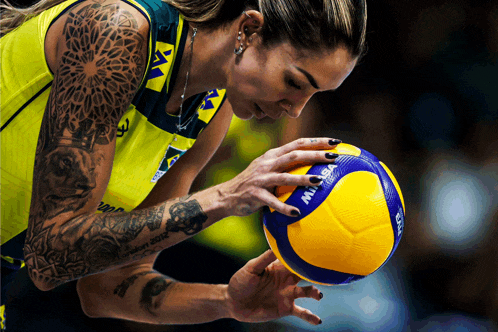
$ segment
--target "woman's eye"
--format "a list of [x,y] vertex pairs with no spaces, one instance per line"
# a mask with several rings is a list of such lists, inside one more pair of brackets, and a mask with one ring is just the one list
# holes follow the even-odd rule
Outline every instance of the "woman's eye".
[[301,88],[293,79],[289,79],[288,82],[289,86],[291,86],[292,87],[300,90]]

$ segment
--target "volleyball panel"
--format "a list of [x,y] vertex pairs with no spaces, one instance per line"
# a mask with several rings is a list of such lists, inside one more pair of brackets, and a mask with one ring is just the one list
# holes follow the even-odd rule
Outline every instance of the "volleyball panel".
[[375,173],[364,171],[360,171],[347,174],[338,181],[324,202],[311,213],[297,222],[288,226],[288,239],[295,253],[304,260],[316,266],[341,272],[362,275],[368,275],[381,266],[390,254],[394,240],[394,236],[391,226],[389,215],[380,181]]
[[291,250],[289,250],[290,244],[285,245],[286,239],[280,235],[278,243],[272,234],[285,234],[286,232],[286,227],[279,227],[280,233],[274,229],[276,224],[269,224],[269,227],[264,226],[264,232],[269,244],[276,256],[286,268],[304,280],[311,281],[309,282],[325,285],[344,284],[364,278],[366,276],[343,273],[314,266],[303,260]]

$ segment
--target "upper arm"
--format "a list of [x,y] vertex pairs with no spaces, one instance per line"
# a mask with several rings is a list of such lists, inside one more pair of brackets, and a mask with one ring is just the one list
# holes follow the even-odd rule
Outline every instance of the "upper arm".
[[211,121],[205,130],[203,130],[194,144],[168,171],[158,182],[150,193],[146,198],[137,208],[138,209],[149,207],[160,203],[166,200],[187,195],[193,182],[199,173],[213,156],[221,144],[229,128],[233,113],[229,101],[225,100],[224,104]]
[[[118,2],[105,2],[100,4],[92,1],[84,1],[64,14],[65,24],[58,42],[54,79],[42,122],[36,151],[31,206],[25,250],[25,259],[32,277],[45,269],[61,263],[66,248],[55,244],[59,227],[76,216],[89,212],[94,212],[106,188],[111,172],[115,146],[116,129],[121,117],[129,105],[143,78],[147,61],[148,23],[138,12],[131,12],[129,5],[125,8]],[[69,247],[74,239],[67,239]],[[62,251],[56,255],[54,249]]]

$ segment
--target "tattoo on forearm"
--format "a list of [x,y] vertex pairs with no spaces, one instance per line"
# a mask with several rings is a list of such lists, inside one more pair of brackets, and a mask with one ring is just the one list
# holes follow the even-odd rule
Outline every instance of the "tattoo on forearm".
[[125,296],[126,292],[131,285],[133,285],[136,280],[140,277],[148,274],[155,273],[155,271],[147,271],[139,273],[138,273],[129,277],[116,287],[113,293],[118,296],[122,298]]
[[[125,234],[119,237],[115,231],[110,234],[97,234],[98,228],[89,227],[87,222],[73,229],[65,224],[57,235],[49,220],[64,213],[78,211],[91,200],[102,158],[96,147],[111,144],[115,138],[117,125],[123,113],[127,108],[141,81],[147,59],[145,55],[146,39],[140,35],[137,23],[133,15],[116,4],[102,5],[97,2],[70,10],[63,31],[66,47],[55,75],[40,132],[36,153],[30,221],[27,231],[25,251],[25,259],[29,264],[32,277],[55,284],[89,271],[86,249],[82,243],[88,240],[92,243],[113,241],[118,245],[125,241],[130,232],[120,231]],[[73,243],[65,242],[65,233],[75,233],[84,236]],[[158,227],[157,220],[144,224],[152,230]],[[105,220],[99,227],[108,228]],[[105,246],[112,252],[113,246]],[[56,244],[56,240],[63,241]]]
[[161,301],[154,301],[156,297],[166,290],[170,286],[172,282],[167,280],[163,277],[156,277],[147,282],[143,289],[140,300],[140,306],[154,316],[157,316],[157,313],[153,311],[160,306]]
[[174,232],[183,231],[186,235],[191,235],[195,234],[201,230],[203,224],[208,218],[206,214],[203,211],[199,203],[195,200],[189,201],[176,203],[171,206],[169,210],[171,218],[167,220],[167,232]]
[[170,206],[169,211],[171,219],[167,219],[166,228],[164,232],[152,238],[150,241],[138,246],[129,249],[120,257],[128,257],[130,256],[146,250],[167,238],[171,232],[182,232],[187,235],[193,235],[202,230],[203,225],[208,219],[207,215],[205,214],[197,200],[186,201],[189,199],[190,195],[185,197],[180,198],[179,201]]

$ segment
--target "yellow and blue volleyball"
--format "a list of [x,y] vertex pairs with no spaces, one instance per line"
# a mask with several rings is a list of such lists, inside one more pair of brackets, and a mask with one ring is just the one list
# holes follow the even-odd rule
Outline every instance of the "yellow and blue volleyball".
[[344,284],[361,279],[379,269],[392,256],[398,245],[404,229],[405,207],[400,187],[390,170],[372,154],[360,148],[343,143],[328,151],[339,154],[334,163],[309,165],[292,169],[289,174],[305,174],[321,176],[323,180],[319,186],[299,187],[277,187],[276,196],[285,203],[298,208],[302,214],[298,217],[289,217],[271,209],[264,214],[264,230],[268,243],[279,260],[291,271],[303,279],[320,284]]

